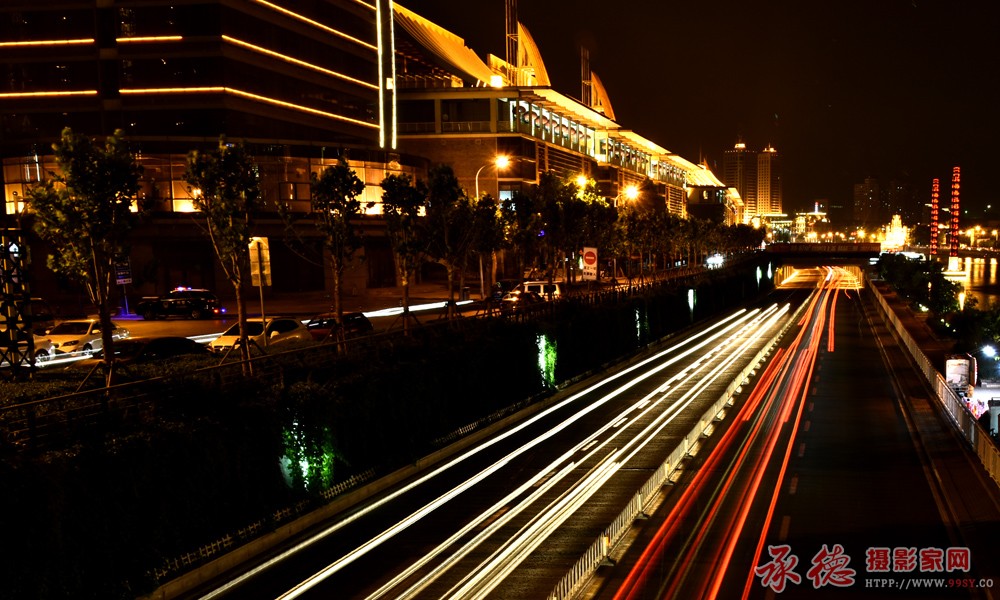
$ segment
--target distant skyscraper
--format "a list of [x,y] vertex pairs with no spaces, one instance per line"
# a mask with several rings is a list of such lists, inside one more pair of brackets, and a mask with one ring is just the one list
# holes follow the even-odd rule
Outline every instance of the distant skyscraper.
[[757,179],[756,202],[758,214],[774,214],[783,213],[783,204],[781,184],[781,173],[779,157],[776,149],[769,145],[762,152],[757,155]]
[[748,150],[745,143],[740,141],[730,150],[725,151],[723,159],[723,182],[729,187],[736,188],[744,203],[744,212],[746,220],[758,213],[756,200],[757,194],[757,166],[756,155]]
[[878,180],[874,178],[868,177],[861,183],[854,185],[853,219],[856,225],[869,229],[873,229],[882,225],[880,214],[881,204],[881,192]]
[[920,221],[924,205],[918,199],[912,185],[907,181],[900,179],[889,180],[885,203],[886,213],[882,215],[882,220],[888,222],[894,215],[899,215],[905,224],[913,224]]

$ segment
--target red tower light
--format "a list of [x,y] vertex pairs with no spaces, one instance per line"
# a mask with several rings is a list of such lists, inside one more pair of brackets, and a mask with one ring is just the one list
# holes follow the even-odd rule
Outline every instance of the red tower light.
[[957,256],[959,245],[959,238],[960,194],[960,167],[954,166],[952,174],[951,199],[951,224],[949,246],[950,256]]
[[932,181],[931,202],[930,227],[930,236],[929,253],[932,257],[937,254],[938,246],[939,208],[939,179],[935,177]]

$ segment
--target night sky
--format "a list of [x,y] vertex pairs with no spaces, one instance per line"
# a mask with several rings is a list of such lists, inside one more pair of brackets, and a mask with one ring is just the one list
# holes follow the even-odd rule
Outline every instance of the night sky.
[[[1000,198],[992,187],[1000,151],[995,139],[1000,133],[1000,20],[994,0],[774,0],[672,1],[518,0],[519,18],[538,44],[555,90],[580,98],[580,43],[589,47],[591,68],[604,82],[619,124],[694,162],[704,159],[721,179],[723,152],[741,139],[754,151],[773,144],[782,158],[785,210],[810,209],[816,199],[849,206],[855,184],[869,177],[907,180],[927,202],[933,177],[941,178],[943,196],[948,197],[953,166],[962,167],[962,207],[970,220],[982,215],[987,204],[1000,213]],[[489,53],[504,57],[504,0],[410,0],[401,4],[458,35],[483,59]]]

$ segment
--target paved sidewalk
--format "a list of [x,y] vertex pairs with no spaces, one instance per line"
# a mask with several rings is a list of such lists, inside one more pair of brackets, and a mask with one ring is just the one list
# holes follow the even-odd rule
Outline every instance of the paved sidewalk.
[[872,281],[874,285],[922,351],[940,373],[944,371],[946,355],[950,353],[955,344],[955,340],[943,339],[938,337],[927,323],[926,315],[917,315],[910,308],[906,300],[898,296],[889,284],[883,281]]

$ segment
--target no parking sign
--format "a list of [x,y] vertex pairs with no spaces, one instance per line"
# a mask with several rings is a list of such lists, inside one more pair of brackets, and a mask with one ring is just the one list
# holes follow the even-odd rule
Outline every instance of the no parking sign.
[[598,260],[597,249],[594,247],[584,247],[582,256],[583,260],[582,271],[582,280],[596,280],[598,268],[597,267]]

